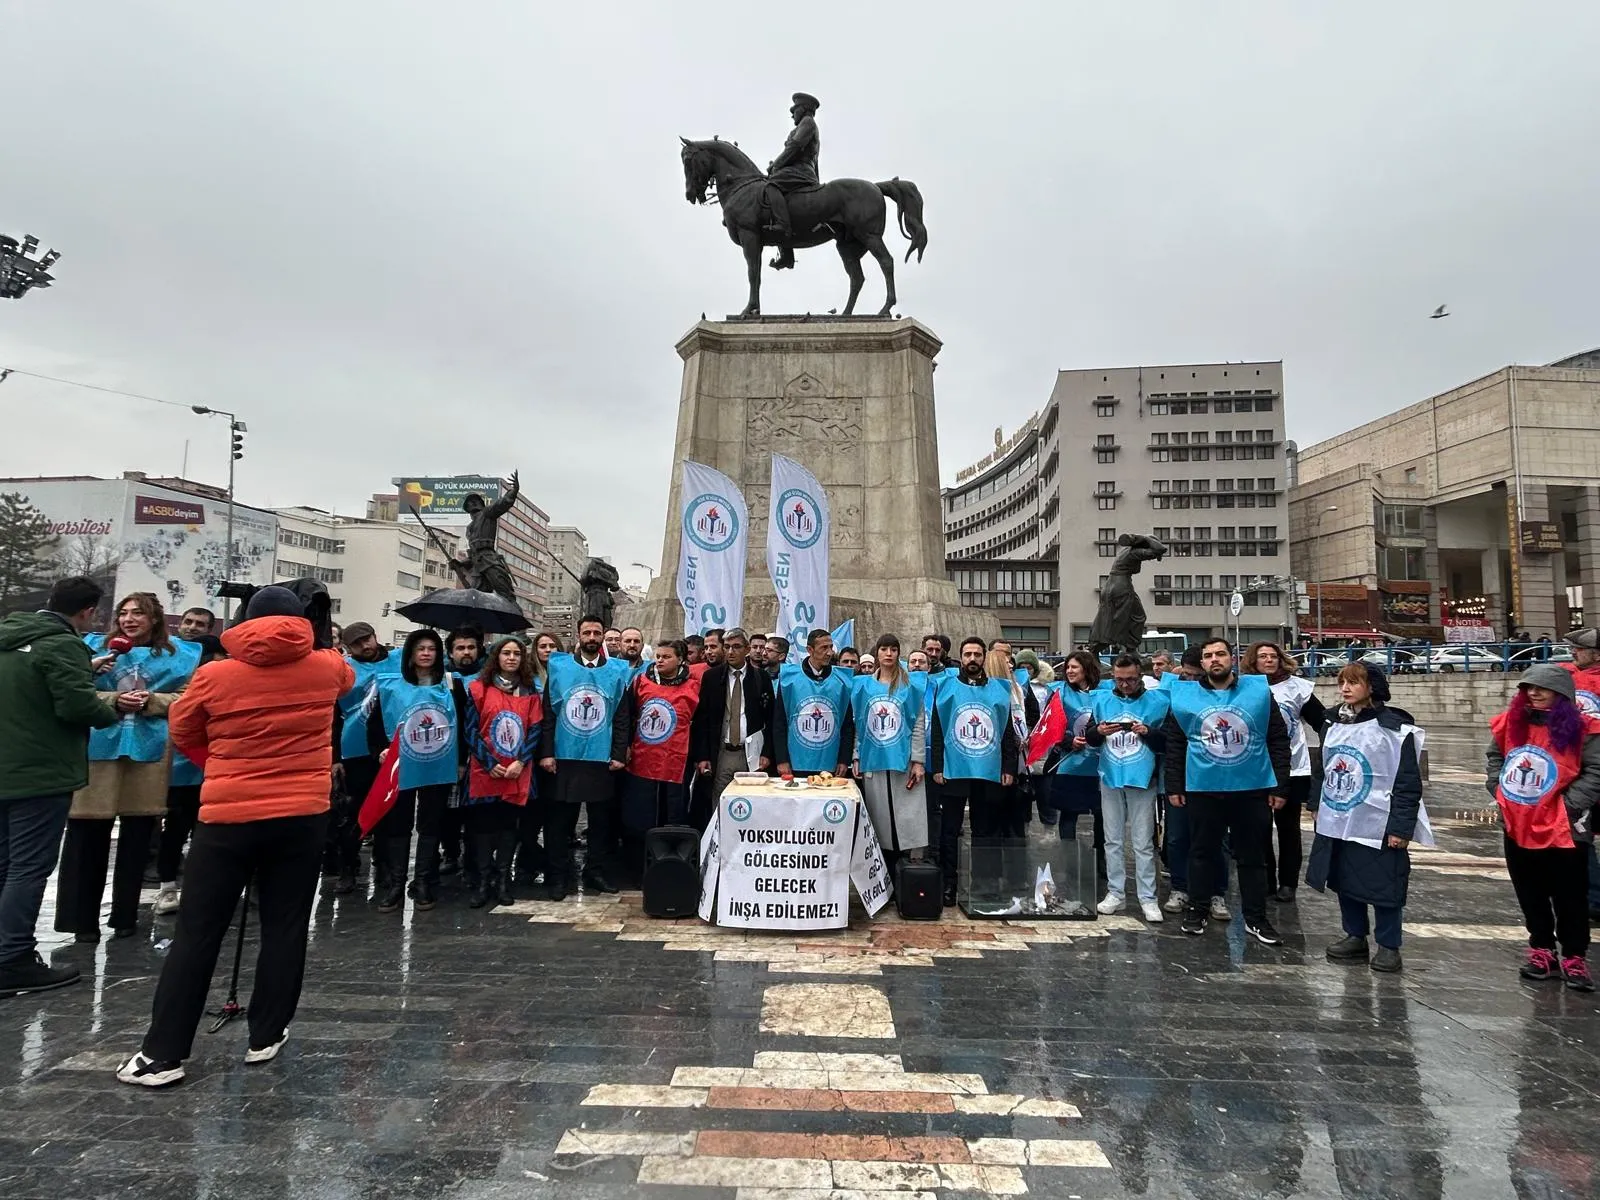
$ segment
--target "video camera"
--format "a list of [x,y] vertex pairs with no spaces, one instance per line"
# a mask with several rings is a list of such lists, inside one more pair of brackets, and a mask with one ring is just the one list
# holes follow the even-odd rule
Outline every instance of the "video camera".
[[[314,633],[314,644],[317,649],[327,649],[335,647],[332,629],[332,600],[325,585],[319,580],[307,577],[275,584],[294,593],[304,607],[306,617],[312,625]],[[218,586],[217,595],[221,597],[240,601],[239,616],[235,618],[234,624],[239,624],[251,600],[263,585],[225,581]]]

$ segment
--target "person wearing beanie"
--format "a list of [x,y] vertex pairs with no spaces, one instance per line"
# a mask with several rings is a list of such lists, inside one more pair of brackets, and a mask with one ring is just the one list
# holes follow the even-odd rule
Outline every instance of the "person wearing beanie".
[[[1585,715],[1600,716],[1600,628],[1582,627],[1571,631],[1564,640],[1572,656],[1572,663],[1558,664],[1574,677],[1576,704]],[[1596,844],[1592,840],[1586,847],[1588,863],[1588,906],[1591,922],[1600,920],[1600,856],[1596,856]]]
[[1539,664],[1524,671],[1508,709],[1493,719],[1486,755],[1486,786],[1498,803],[1502,817],[1506,866],[1530,937],[1521,977],[1533,982],[1561,978],[1569,989],[1587,992],[1595,989],[1585,961],[1590,938],[1587,900],[1589,847],[1593,842],[1594,809],[1600,797],[1600,720],[1581,711],[1572,674],[1555,665]]
[[1372,971],[1391,973],[1401,970],[1402,921],[1410,873],[1409,844],[1433,845],[1433,836],[1422,802],[1422,783],[1418,754],[1419,730],[1407,712],[1387,705],[1391,695],[1387,678],[1378,667],[1357,662],[1342,667],[1337,678],[1342,702],[1329,717],[1323,735],[1321,787],[1312,787],[1308,803],[1317,823],[1305,882],[1319,892],[1329,888],[1338,895],[1345,938],[1327,947],[1326,956],[1334,962],[1368,962],[1368,932],[1374,935],[1379,949],[1369,957]]
[[258,909],[259,948],[248,1010],[249,1044],[244,1061],[257,1064],[275,1058],[284,1043],[301,991],[309,927],[328,821],[334,705],[354,684],[354,671],[337,650],[315,650],[316,633],[303,605],[287,588],[265,587],[250,600],[243,620],[221,636],[228,658],[201,666],[169,712],[172,742],[204,771],[199,817],[186,867],[175,932],[155,993],[151,1023],[140,1050],[118,1068],[117,1079],[132,1086],[165,1087],[182,1079],[220,950],[242,892],[254,885]]

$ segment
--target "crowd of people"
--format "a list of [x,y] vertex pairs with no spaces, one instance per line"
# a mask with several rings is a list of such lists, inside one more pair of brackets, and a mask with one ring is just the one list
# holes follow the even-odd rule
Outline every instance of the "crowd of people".
[[[474,908],[640,886],[649,831],[665,825],[705,828],[738,773],[853,776],[887,859],[937,863],[947,904],[958,899],[963,825],[972,825],[967,887],[981,890],[992,867],[978,849],[1018,840],[1035,821],[1069,841],[1089,817],[1101,914],[1136,908],[1152,924],[1174,913],[1191,936],[1226,918],[1229,871],[1236,873],[1245,935],[1267,946],[1281,943],[1269,905],[1294,905],[1299,882],[1337,894],[1344,936],[1326,949],[1329,959],[1399,971],[1412,842],[1431,844],[1419,765],[1425,733],[1392,699],[1382,670],[1351,661],[1337,675],[1338,705],[1323,705],[1287,650],[1267,641],[1237,651],[1225,638],[1145,659],[1074,651],[1056,666],[1004,641],[930,634],[908,649],[891,633],[860,651],[813,629],[796,662],[786,639],[729,628],[646,647],[644,632],[583,619],[570,649],[554,632],[489,636],[476,627],[414,631],[392,649],[363,621],[318,636],[301,596],[283,587],[261,588],[226,632],[204,608],[181,613],[175,630],[154,594],[122,596],[99,630],[100,588],[82,577],[55,584],[45,609],[0,620],[0,715],[14,733],[0,747],[0,997],[70,985],[78,970],[39,955],[34,928],[58,857],[55,928],[81,943],[99,942],[109,872],[111,936],[137,933],[145,874],[153,858],[158,883],[152,915],[178,917],[143,1047],[118,1072],[125,1082],[158,1087],[181,1079],[218,955],[241,893],[254,889],[261,935],[247,1062],[273,1058],[295,1012],[319,875],[334,895],[367,894],[361,847],[371,840],[370,898],[378,914],[435,909],[455,876],[461,901]],[[1523,975],[1586,990],[1594,806],[1600,799],[1600,635],[1588,629],[1570,637],[1574,663],[1530,667],[1491,731],[1486,780],[1504,815],[1507,868],[1530,935]],[[1315,813],[1310,861],[1303,861],[1301,813]]]

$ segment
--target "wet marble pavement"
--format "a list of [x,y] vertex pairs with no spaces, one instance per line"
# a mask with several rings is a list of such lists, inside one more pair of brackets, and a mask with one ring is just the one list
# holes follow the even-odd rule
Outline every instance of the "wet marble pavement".
[[59,949],[90,977],[76,988],[0,1004],[0,1197],[326,1198],[715,1197],[731,1200],[813,1200],[880,1195],[1098,1197],[1587,1197],[1600,1193],[1600,1000],[1516,979],[1521,930],[1491,827],[1442,821],[1440,851],[1417,854],[1402,976],[1328,964],[1321,948],[1337,934],[1334,903],[1311,893],[1273,912],[1289,941],[1278,950],[1245,943],[1239,920],[1198,940],[1124,916],[1086,923],[857,920],[841,934],[770,935],[648,920],[630,895],[473,913],[453,888],[435,911],[383,917],[358,898],[320,897],[302,1008],[279,1060],[246,1068],[243,1022],[200,1036],[187,1083],[161,1093],[117,1085],[110,1071],[141,1037],[170,917],[128,941]]

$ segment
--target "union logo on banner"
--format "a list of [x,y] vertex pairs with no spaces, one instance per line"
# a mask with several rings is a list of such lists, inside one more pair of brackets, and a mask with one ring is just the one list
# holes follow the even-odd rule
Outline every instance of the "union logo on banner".
[[1600,717],[1600,699],[1595,693],[1581,689],[1577,689],[1575,697],[1577,705],[1583,715],[1593,717]]
[[677,712],[669,702],[659,697],[653,697],[641,706],[638,719],[638,736],[642,742],[652,745],[662,744],[671,737],[677,723]]
[[439,704],[429,701],[420,703],[408,710],[402,721],[404,744],[409,757],[423,760],[432,759],[453,751],[453,736],[452,719]]
[[1552,794],[1558,781],[1558,767],[1552,756],[1540,746],[1523,745],[1507,753],[1500,777],[1500,792],[1509,800],[1517,804],[1530,806],[1538,804]]
[[684,532],[697,547],[709,553],[719,552],[727,549],[735,543],[739,532],[739,518],[736,510],[725,497],[712,493],[706,493],[695,498],[685,510]]
[[1205,755],[1215,761],[1226,763],[1233,762],[1244,756],[1250,748],[1252,735],[1248,719],[1243,711],[1233,706],[1219,706],[1208,710],[1201,716],[1199,733],[1200,747]]
[[842,823],[849,814],[849,809],[845,802],[837,798],[831,798],[823,805],[822,814],[825,821],[836,825]]
[[874,701],[869,705],[865,720],[866,733],[869,739],[880,745],[891,745],[897,741],[903,727],[903,716],[900,707],[891,701],[879,699]]
[[586,686],[579,686],[566,698],[562,711],[562,720],[572,731],[581,735],[593,734],[607,719],[607,707],[604,695],[596,689]]
[[1352,746],[1329,747],[1322,792],[1322,802],[1335,812],[1348,812],[1364,802],[1372,790],[1373,771],[1370,762],[1360,750]]
[[833,740],[838,723],[836,712],[830,700],[818,697],[806,701],[801,705],[795,720],[796,738],[807,746],[819,748],[829,745]]
[[785,540],[798,550],[808,549],[816,543],[821,533],[822,525],[819,506],[814,498],[803,489],[791,488],[782,493],[778,503],[780,529]]
[[1111,734],[1105,741],[1104,748],[1111,757],[1121,762],[1137,756],[1144,747],[1143,740],[1130,730],[1120,730]]
[[995,745],[995,727],[992,711],[980,705],[965,705],[957,710],[952,726],[952,737],[967,753],[977,753],[987,751]]

